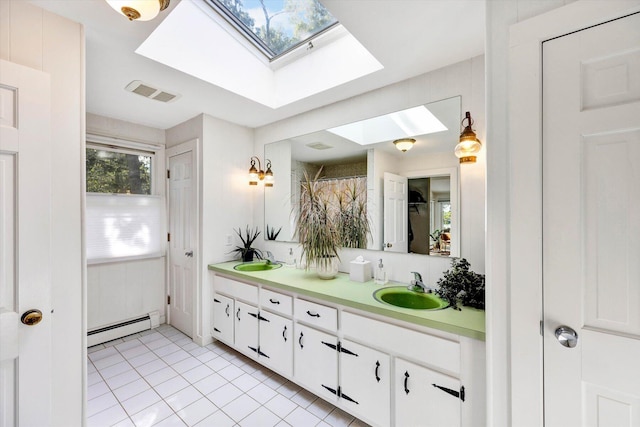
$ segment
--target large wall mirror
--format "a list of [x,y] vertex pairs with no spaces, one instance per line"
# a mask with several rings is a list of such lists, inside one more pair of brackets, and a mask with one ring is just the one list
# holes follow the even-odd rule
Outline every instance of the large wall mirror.
[[[321,180],[336,194],[355,189],[366,208],[371,225],[371,236],[360,246],[367,249],[441,256],[460,256],[460,229],[458,160],[453,153],[460,133],[461,97],[454,97],[381,116],[264,145],[266,159],[271,160],[273,169],[277,176],[274,186],[265,188],[265,230],[279,231],[275,240],[293,242],[296,210],[300,195],[300,184],[305,172],[312,177],[321,168]],[[408,138],[416,140],[406,152],[398,150],[393,140]]]

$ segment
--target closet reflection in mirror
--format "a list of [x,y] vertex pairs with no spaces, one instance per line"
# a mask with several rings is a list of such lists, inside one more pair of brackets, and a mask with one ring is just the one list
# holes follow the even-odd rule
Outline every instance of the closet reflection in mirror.
[[[265,229],[281,229],[276,240],[294,242],[295,215],[300,198],[300,184],[306,170],[310,178],[322,167],[321,180],[335,189],[342,188],[354,179],[358,179],[359,199],[364,202],[372,230],[366,245],[366,249],[417,253],[444,256],[459,256],[458,172],[458,160],[453,153],[460,133],[460,97],[454,97],[410,109],[426,110],[441,126],[436,131],[412,130],[411,116],[401,111],[352,124],[267,144],[264,153],[281,177],[291,176],[290,180],[280,179],[270,188],[265,188]],[[421,188],[425,206],[410,204],[408,183],[405,189],[406,196],[401,205],[392,210],[385,197],[385,172],[409,179]],[[393,145],[393,140],[407,137],[416,139],[414,146],[408,152],[401,152]],[[391,215],[403,216],[405,223],[392,231],[384,230]],[[407,246],[393,244],[395,240],[405,240]],[[408,222],[411,217],[412,236],[410,240]],[[449,182],[449,203],[444,189]],[[393,239],[390,232],[404,235]],[[424,182],[429,183],[430,191],[424,190]],[[420,218],[412,218],[416,211],[421,212]],[[395,130],[388,124],[396,124]]]

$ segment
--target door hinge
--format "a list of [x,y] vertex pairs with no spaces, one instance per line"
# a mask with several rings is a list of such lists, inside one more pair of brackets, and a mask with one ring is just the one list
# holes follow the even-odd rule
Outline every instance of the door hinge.
[[170,242],[171,241],[170,238],[171,237],[170,233],[167,233],[167,241]]
[[543,320],[540,320],[540,335],[543,336],[544,336],[544,324]]
[[167,170],[167,179],[170,179],[170,170]]
[[171,298],[169,294],[167,297],[167,305],[170,305],[171,301]]
[[460,399],[463,403],[465,400],[465,388],[466,387],[462,386],[459,391],[454,390],[438,385],[434,383],[432,386],[441,390],[455,397]]

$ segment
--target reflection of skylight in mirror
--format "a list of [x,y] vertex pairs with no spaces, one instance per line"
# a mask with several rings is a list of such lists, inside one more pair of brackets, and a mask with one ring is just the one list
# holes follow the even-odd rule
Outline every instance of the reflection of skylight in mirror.
[[274,58],[308,41],[318,34],[337,24],[337,20],[322,6],[318,0],[206,0],[210,5],[219,12],[239,31],[270,59]]
[[333,128],[327,130],[330,132],[348,139],[361,145],[367,145],[401,138],[427,134],[444,131],[449,129],[424,106],[419,106],[413,108]]

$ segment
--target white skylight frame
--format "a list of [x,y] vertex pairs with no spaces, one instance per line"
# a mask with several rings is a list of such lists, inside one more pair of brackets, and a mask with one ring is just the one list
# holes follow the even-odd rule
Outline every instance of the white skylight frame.
[[369,145],[381,142],[419,135],[424,135],[448,130],[448,128],[430,111],[424,105],[419,106],[372,118],[328,129],[327,131],[352,141],[361,145]]
[[137,49],[136,53],[188,74],[271,108],[278,108],[341,85],[384,68],[342,25],[335,26],[314,39],[315,48],[308,50],[302,46],[282,56],[276,61],[270,62],[242,35],[203,0],[181,1]]
[[328,26],[291,46],[279,53],[275,53],[261,38],[250,29],[236,16],[230,11],[218,0],[204,0],[209,7],[220,15],[224,19],[257,50],[271,62],[277,61],[279,59],[296,50],[301,48],[305,49],[311,43],[325,33],[341,25],[337,20]]

